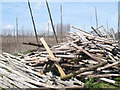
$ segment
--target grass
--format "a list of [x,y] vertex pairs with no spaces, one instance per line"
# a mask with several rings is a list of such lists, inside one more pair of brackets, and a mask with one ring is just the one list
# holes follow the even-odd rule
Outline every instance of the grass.
[[3,74],[0,74],[0,77],[3,77]]
[[120,81],[120,77],[115,77],[114,80],[119,81]]
[[0,87],[0,90],[7,90],[4,88]]
[[19,52],[22,54],[27,54],[31,52],[27,50],[28,51]]
[[[31,52],[27,50],[27,51],[20,52],[20,53],[25,55],[26,54],[30,53]],[[13,54],[16,56],[19,56],[19,54],[17,53]]]
[[96,89],[101,90],[101,88],[107,88],[105,89],[110,88],[117,90],[120,89],[120,82],[120,77],[116,77],[118,78],[114,78],[115,81],[115,79],[119,80],[119,82],[118,80],[116,84],[110,84],[105,82],[99,81],[98,81],[94,78],[89,78],[86,80],[85,81],[85,87],[88,88],[93,89],[91,90],[98,88]]

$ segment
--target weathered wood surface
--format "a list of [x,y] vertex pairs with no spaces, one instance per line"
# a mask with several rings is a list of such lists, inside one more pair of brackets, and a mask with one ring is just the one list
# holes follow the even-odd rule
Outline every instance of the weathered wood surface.
[[[45,48],[49,54],[51,58],[55,58],[55,57],[48,46],[44,39],[45,38],[42,38],[40,39]],[[55,61],[54,63],[56,67],[57,67],[59,72],[61,75],[62,76],[66,75],[65,74],[65,73],[61,67],[60,67],[59,63]]]
[[108,64],[103,67],[98,68],[97,70],[101,70],[111,67],[120,63],[120,61],[118,61],[111,64]]
[[117,76],[116,77],[120,76],[120,74],[101,74],[97,75],[89,75],[86,77],[110,77],[115,76],[113,77]]
[[[40,73],[33,70],[33,67],[29,66],[24,63],[21,62],[21,60],[16,60],[19,58],[15,59],[16,57],[13,56],[7,53],[3,53],[4,57],[3,55],[3,59],[1,59],[0,64],[0,75],[3,75],[0,78],[1,82],[0,80],[0,85],[4,88],[10,87],[11,88],[38,88],[42,87],[55,88],[59,88],[63,87],[65,88],[78,87],[76,88],[83,86],[81,85],[74,85],[74,83],[71,83],[71,86],[68,84],[67,83],[63,85],[60,83],[63,82],[60,80],[59,77],[55,76],[57,77],[53,77],[52,73],[49,72],[48,75],[46,72],[46,75],[41,75]],[[50,80],[55,79],[55,81],[54,80],[52,81]],[[58,79],[59,79],[59,81],[61,81],[61,82],[60,82],[58,82]],[[54,84],[55,83],[57,84],[57,86]],[[73,82],[75,82],[74,79]],[[4,60],[5,59],[7,60]]]
[[116,81],[108,79],[109,78],[100,78],[100,80],[113,84],[117,83],[116,82]]
[[[35,51],[24,55],[18,52],[18,56],[15,56],[8,53],[3,52],[3,53],[0,57],[0,85],[5,88],[9,87],[14,88],[38,88],[42,87],[55,88],[77,88],[84,87],[84,83],[82,81],[81,83],[81,78],[84,79],[91,77],[97,78],[96,80],[100,79],[100,80],[113,84],[117,81],[111,79],[114,77],[119,77],[120,75],[120,49],[118,46],[118,41],[114,38],[107,34],[106,30],[102,30],[105,32],[97,32],[101,36],[97,36],[92,33],[89,33],[85,31],[78,28],[72,26],[73,29],[77,30],[77,32],[69,32],[69,34],[66,41],[59,44],[51,47],[50,49],[47,44],[44,40],[45,39],[41,38],[42,43],[44,47],[45,48],[40,50],[42,51]],[[98,29],[94,29],[98,31],[99,27]]]

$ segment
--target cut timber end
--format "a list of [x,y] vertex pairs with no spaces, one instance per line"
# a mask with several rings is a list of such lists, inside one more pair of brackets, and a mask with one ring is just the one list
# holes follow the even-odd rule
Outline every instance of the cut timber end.
[[[46,50],[49,54],[49,55],[51,58],[55,58],[55,57],[50,49],[47,44],[43,37],[39,39],[41,40],[41,41]],[[61,67],[60,67],[59,63],[55,61],[54,63],[58,70],[61,75],[61,76],[65,76],[65,74]]]

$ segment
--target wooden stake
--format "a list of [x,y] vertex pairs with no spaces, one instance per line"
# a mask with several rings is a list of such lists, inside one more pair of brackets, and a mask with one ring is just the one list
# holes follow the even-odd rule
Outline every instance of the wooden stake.
[[[51,58],[55,58],[55,57],[50,49],[47,44],[43,37],[39,39],[41,40],[41,41],[46,50],[49,54],[49,55]],[[61,76],[65,76],[65,74],[61,67],[60,67],[59,63],[55,61],[54,63],[58,70],[61,75]]]

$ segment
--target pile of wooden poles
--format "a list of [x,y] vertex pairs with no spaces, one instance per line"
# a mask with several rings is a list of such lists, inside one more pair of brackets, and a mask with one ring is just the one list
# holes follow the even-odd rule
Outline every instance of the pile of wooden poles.
[[[64,81],[60,79],[60,77],[54,75],[50,72],[48,72],[45,74],[40,74],[37,70],[36,72],[35,67],[33,67],[29,66],[24,63],[23,64],[24,60],[25,59],[19,59],[21,58],[12,55],[8,53],[4,53],[3,51],[3,55],[0,55],[0,87],[5,88],[40,88],[44,89],[51,88],[77,88],[85,86],[83,85],[85,84],[75,78],[71,80],[66,80]],[[77,86],[76,84],[77,82]]]
[[113,77],[117,77],[120,76],[120,49],[118,45],[118,41],[113,38],[113,36],[106,33],[104,29],[104,33],[101,32],[93,28],[95,34],[89,33],[80,29],[79,29],[75,27],[71,27],[75,30],[77,31],[73,32],[69,32],[69,34],[66,41],[57,45],[56,45],[49,49],[48,45],[47,44],[43,38],[40,39],[42,43],[46,50],[45,51],[35,52],[30,53],[25,56],[23,56],[27,64],[34,67],[42,66],[43,67],[42,69],[38,68],[35,69],[42,73],[46,73],[48,71],[54,71],[52,72],[58,71],[59,75],[60,75],[61,79],[70,79],[73,77],[81,78],[82,77],[86,78],[93,77],[98,78],[103,81],[111,83],[115,83],[115,81],[114,80],[110,80],[112,76]]
[[14,56],[7,53],[2,53],[4,54],[0,56],[0,86],[5,87],[17,87],[22,88],[20,87],[30,88],[28,87],[37,88],[43,87],[56,88],[67,88],[84,87],[84,83],[82,82],[81,81],[90,77],[93,77],[100,80],[110,83],[114,84],[117,82],[111,78],[115,77],[120,77],[120,49],[118,46],[118,41],[113,38],[105,32],[104,34],[93,28],[94,32],[94,33],[99,34],[97,35],[83,31],[83,30],[73,27],[71,27],[77,31],[73,32],[69,32],[69,34],[66,41],[50,48],[42,37],[40,40],[45,50],[41,49],[41,51],[31,52],[27,54],[23,55],[25,54],[18,53],[18,56]]

